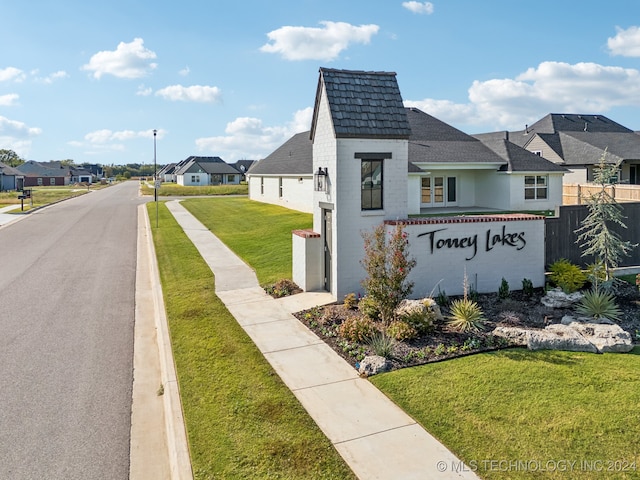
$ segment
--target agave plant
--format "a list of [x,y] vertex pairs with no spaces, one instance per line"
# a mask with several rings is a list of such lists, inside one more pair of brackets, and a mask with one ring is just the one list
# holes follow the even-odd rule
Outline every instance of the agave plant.
[[622,312],[616,304],[614,295],[600,289],[594,289],[586,292],[575,310],[580,314],[598,319],[603,318],[616,321],[620,320]]
[[448,324],[455,330],[462,332],[476,332],[482,329],[484,325],[485,318],[481,308],[475,301],[469,299],[465,297],[465,298],[453,300],[450,307],[450,314],[448,317]]

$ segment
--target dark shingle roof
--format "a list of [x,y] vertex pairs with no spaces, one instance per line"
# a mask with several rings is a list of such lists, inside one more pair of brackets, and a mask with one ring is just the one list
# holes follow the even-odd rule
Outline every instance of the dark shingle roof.
[[506,161],[506,164],[501,167],[499,171],[516,172],[568,172],[565,168],[527,150],[504,138],[502,139],[485,139],[481,142]]
[[607,163],[614,163],[625,160],[640,160],[640,136],[633,133],[610,133],[590,132],[563,132],[559,133],[558,137],[562,147],[563,157],[565,164],[570,165],[598,164],[605,150],[607,151],[606,159]]
[[210,174],[236,174],[241,173],[234,168],[219,157],[207,157],[191,156],[186,159],[178,163],[176,166],[175,175],[181,175],[190,170],[195,164],[203,171]]
[[308,131],[295,135],[264,159],[253,165],[249,173],[251,175],[298,175],[311,174],[313,170],[312,145]]
[[252,160],[242,159],[244,160],[239,160],[234,164],[232,164],[232,166],[242,173],[244,173],[248,172],[251,167],[257,162],[256,160]]
[[343,70],[320,68],[320,74],[316,96],[311,135],[314,136],[322,85],[326,93],[331,113],[335,136],[339,138],[408,138],[410,129],[395,73],[391,72],[374,72]]
[[0,171],[3,175],[12,176],[23,176],[23,175],[20,171],[15,168],[0,162]]

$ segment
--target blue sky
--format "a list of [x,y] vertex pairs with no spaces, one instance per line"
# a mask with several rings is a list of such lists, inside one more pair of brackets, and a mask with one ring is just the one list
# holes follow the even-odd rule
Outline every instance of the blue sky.
[[640,130],[640,3],[636,0],[581,1],[557,0],[520,1],[436,0],[428,2],[393,0],[247,0],[234,2],[185,0],[173,4],[143,0],[102,2],[33,0],[28,2],[4,2],[0,9],[0,149],[11,149],[26,159],[41,161],[66,159],[100,164],[153,163],[153,129],[157,129],[157,163],[177,162],[191,155],[219,156],[228,162],[265,157],[295,133],[309,129],[319,67],[396,72],[405,105],[416,107],[468,133],[522,129],[548,113],[600,113],[634,130]]

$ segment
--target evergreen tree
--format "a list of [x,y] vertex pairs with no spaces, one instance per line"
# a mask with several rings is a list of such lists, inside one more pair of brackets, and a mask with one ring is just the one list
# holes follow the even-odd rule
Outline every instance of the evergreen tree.
[[588,207],[589,213],[582,223],[580,228],[575,231],[579,234],[577,241],[583,250],[582,256],[594,255],[597,263],[601,263],[604,269],[605,281],[610,281],[613,277],[613,271],[624,256],[628,256],[630,251],[637,245],[627,241],[623,241],[619,234],[610,229],[616,224],[626,229],[622,209],[610,192],[612,186],[618,183],[618,174],[620,163],[606,163],[607,150],[605,150],[598,165],[594,170],[594,183],[598,184],[599,190],[588,198]]

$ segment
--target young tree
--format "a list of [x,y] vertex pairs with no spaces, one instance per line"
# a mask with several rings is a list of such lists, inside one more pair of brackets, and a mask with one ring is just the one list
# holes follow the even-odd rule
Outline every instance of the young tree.
[[368,295],[378,306],[383,321],[386,325],[392,321],[395,310],[402,300],[413,292],[413,282],[408,282],[407,277],[416,263],[415,259],[409,257],[409,244],[403,224],[398,223],[387,239],[386,230],[384,223],[378,226],[371,232],[363,232],[365,255],[361,262],[367,274],[366,278],[362,281],[362,285]]
[[5,165],[13,167],[17,167],[26,162],[21,157],[12,150],[4,149],[0,149],[0,162],[5,164]]
[[582,256],[594,255],[597,263],[601,263],[604,269],[605,281],[610,281],[613,277],[613,271],[618,265],[622,257],[626,256],[637,244],[622,240],[619,234],[611,230],[612,226],[616,224],[626,229],[623,219],[622,209],[607,189],[618,182],[617,175],[620,163],[606,163],[607,150],[605,150],[598,165],[594,170],[594,183],[598,184],[601,189],[588,198],[588,207],[589,213],[582,223],[581,227],[575,231],[578,235],[577,242],[582,242],[579,246],[583,249]]

